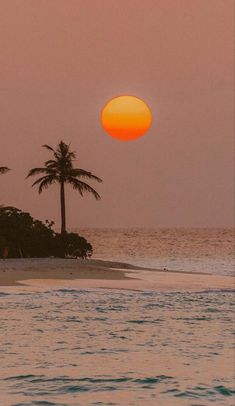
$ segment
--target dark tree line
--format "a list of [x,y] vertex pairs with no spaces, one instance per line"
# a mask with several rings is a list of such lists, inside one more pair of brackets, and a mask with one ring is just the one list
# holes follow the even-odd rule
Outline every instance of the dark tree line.
[[41,257],[49,257],[51,256],[64,258],[65,257],[75,257],[86,258],[92,256],[92,246],[88,243],[86,239],[75,233],[67,233],[62,235],[55,232],[52,228],[54,223],[47,221],[44,224],[42,221],[36,220],[29,214],[13,207],[0,207],[0,248],[1,256],[10,258]]
[[[33,219],[30,214],[13,207],[0,207],[0,256],[5,257],[46,257],[51,256],[64,257],[68,256],[86,258],[92,255],[92,246],[86,240],[86,239],[75,233],[67,233],[66,228],[66,210],[65,185],[68,184],[82,196],[86,193],[91,193],[98,200],[101,198],[98,192],[86,182],[87,179],[102,182],[100,178],[85,170],[74,166],[76,160],[76,156],[75,152],[70,150],[70,146],[61,141],[55,149],[48,145],[42,146],[53,154],[52,159],[47,160],[42,167],[37,167],[30,170],[26,178],[36,175],[41,175],[31,186],[38,186],[38,190],[39,194],[51,185],[55,183],[59,184],[60,190],[61,222],[61,233],[59,234],[52,230],[53,222],[46,221],[45,223],[38,220]],[[0,174],[5,174],[10,170],[8,167],[0,167]]]

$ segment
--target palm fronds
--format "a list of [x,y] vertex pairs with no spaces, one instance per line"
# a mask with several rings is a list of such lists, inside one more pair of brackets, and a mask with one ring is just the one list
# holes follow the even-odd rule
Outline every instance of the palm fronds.
[[31,169],[28,173],[27,178],[37,175],[43,175],[33,182],[32,186],[37,186],[39,194],[45,189],[46,189],[51,185],[55,183],[59,183],[60,187],[61,217],[61,232],[62,234],[66,232],[65,205],[65,192],[64,185],[68,184],[82,196],[86,193],[91,193],[97,201],[101,198],[97,191],[94,188],[84,181],[84,179],[94,180],[101,183],[102,179],[90,172],[80,168],[75,168],[74,164],[76,157],[76,153],[70,150],[70,146],[61,141],[55,149],[46,144],[42,146],[52,153],[53,157],[45,162],[43,167],[36,167]]
[[5,166],[1,167],[0,168],[0,174],[4,174],[8,172],[10,169],[7,167],[3,167]]

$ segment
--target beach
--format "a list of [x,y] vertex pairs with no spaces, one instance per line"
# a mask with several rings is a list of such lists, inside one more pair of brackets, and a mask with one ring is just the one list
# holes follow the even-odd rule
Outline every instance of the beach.
[[49,258],[47,259],[13,259],[0,261],[0,286],[9,286],[26,285],[55,287],[60,286],[66,286],[80,288],[99,288],[140,290],[169,291],[197,291],[221,289],[234,289],[234,279],[232,276],[207,274],[198,272],[176,271],[164,269],[155,269],[143,268],[126,263],[98,260],[61,259]]

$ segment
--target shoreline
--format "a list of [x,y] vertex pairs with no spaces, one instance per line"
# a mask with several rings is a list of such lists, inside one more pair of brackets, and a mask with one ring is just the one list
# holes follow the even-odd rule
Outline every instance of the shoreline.
[[79,288],[83,289],[88,288],[97,288],[125,290],[149,291],[197,291],[223,289],[233,290],[235,280],[233,276],[219,275],[215,275],[207,273],[180,271],[174,271],[166,269],[152,269],[140,267],[125,263],[90,259],[92,260],[45,258],[41,259],[33,258],[31,259],[16,259],[0,260],[0,287],[11,287],[15,286],[48,287],[52,288],[61,287]]

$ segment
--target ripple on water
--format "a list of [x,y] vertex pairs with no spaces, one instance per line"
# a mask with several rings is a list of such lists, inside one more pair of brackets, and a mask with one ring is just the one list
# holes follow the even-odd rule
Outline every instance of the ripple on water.
[[[115,391],[120,389],[120,385],[125,384],[139,387],[150,388],[157,384],[161,383],[163,381],[168,381],[174,379],[174,377],[162,375],[153,377],[137,378],[122,377],[112,378],[93,378],[95,377],[72,378],[65,376],[51,378],[41,375],[19,375],[17,376],[9,377],[5,378],[5,381],[17,381],[17,383],[11,387],[15,389],[21,389],[17,393],[25,393],[25,385],[32,389],[32,385],[36,386],[35,392],[41,395],[49,394],[55,392],[58,394],[62,394],[74,392],[84,392]],[[46,386],[47,391],[43,390]],[[18,381],[22,381],[19,384]]]
[[6,297],[12,294],[5,292],[0,292],[0,298]]
[[[209,388],[211,387],[198,386],[191,389],[185,390],[187,391],[182,391],[175,389],[174,391],[174,395],[175,397],[188,398],[208,398],[212,399],[213,398],[217,398],[218,393],[224,397],[233,396],[234,393],[235,395],[235,390],[229,388],[222,385]],[[170,391],[166,391],[167,394]]]
[[226,406],[232,405],[233,396],[231,371],[232,359],[230,350],[234,341],[232,303],[233,295],[227,292],[199,293],[176,293],[172,294],[156,293],[149,294],[108,291],[85,291],[67,289],[62,291],[31,294],[23,297],[15,294],[2,296],[0,314],[1,321],[0,348],[0,357],[1,369],[5,376],[0,382],[0,392],[12,395],[11,405],[21,405],[56,405],[77,406],[81,399],[91,399],[91,401],[81,401],[81,404],[98,404],[107,405],[111,403],[106,399],[112,399],[113,404],[120,405],[117,399],[123,399],[124,406],[152,404],[157,399],[161,405],[168,406],[175,403],[183,406],[191,404],[208,406],[213,402],[221,406],[226,402]]
[[28,402],[26,403],[18,403],[11,405],[14,406],[67,406],[67,405],[63,403],[64,404],[60,403],[56,402],[57,403],[41,400],[43,401],[33,401],[29,403]]

